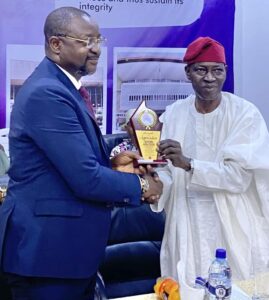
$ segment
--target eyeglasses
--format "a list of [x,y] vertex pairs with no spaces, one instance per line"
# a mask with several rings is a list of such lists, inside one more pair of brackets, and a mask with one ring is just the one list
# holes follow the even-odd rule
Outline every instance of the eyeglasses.
[[223,74],[225,73],[225,68],[220,67],[209,69],[206,67],[194,67],[193,70],[196,74],[202,77],[206,76],[209,72],[215,77],[219,77],[224,75]]
[[91,49],[92,48],[95,46],[96,46],[100,47],[104,45],[107,40],[106,38],[101,36],[99,37],[89,37],[86,39],[81,39],[77,38],[64,34],[57,34],[57,36],[63,37],[69,39],[85,43],[87,48]]

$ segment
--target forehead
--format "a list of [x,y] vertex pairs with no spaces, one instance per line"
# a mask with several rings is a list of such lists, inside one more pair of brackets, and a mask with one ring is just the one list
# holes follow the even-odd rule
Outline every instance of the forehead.
[[202,67],[211,68],[216,67],[220,68],[219,67],[223,68],[226,66],[222,63],[212,62],[198,62],[200,63],[195,63],[191,66],[195,68],[198,67]]
[[69,29],[71,34],[78,36],[100,36],[99,27],[96,22],[87,16],[86,15],[82,17],[76,17],[71,20]]

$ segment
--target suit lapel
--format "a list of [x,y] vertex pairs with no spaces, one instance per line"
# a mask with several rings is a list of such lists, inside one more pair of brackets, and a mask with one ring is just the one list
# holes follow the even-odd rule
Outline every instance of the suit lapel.
[[[108,149],[106,143],[103,138],[103,136],[99,127],[94,119],[90,114],[84,101],[81,96],[79,92],[74,85],[66,75],[58,68],[56,64],[46,57],[45,57],[41,64],[45,64],[46,68],[51,73],[57,77],[66,87],[71,94],[73,95],[74,101],[78,102],[79,107],[86,113],[89,118],[88,126],[94,128],[89,128],[91,132],[93,130],[96,136],[96,142],[98,141],[99,146],[104,154],[103,157],[105,160],[109,160],[109,156]],[[88,134],[85,132],[86,135],[91,142],[92,146],[96,145],[93,140],[93,136]],[[100,149],[96,149],[96,152],[98,153]]]

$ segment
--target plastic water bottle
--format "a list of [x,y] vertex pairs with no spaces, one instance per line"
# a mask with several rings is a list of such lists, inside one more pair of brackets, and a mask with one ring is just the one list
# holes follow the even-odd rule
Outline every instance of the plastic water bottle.
[[215,259],[212,263],[209,269],[208,280],[208,288],[207,299],[212,300],[216,300],[214,299],[220,300],[224,299],[227,300],[231,298],[231,270],[227,261],[226,256],[226,250],[224,249],[217,249]]

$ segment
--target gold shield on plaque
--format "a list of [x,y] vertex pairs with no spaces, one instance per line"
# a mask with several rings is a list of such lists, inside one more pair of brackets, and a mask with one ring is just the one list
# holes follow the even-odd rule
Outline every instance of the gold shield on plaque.
[[139,164],[161,164],[168,163],[164,160],[158,158],[157,145],[160,140],[161,134],[162,124],[159,119],[155,111],[151,109],[146,106],[145,100],[143,100],[139,106],[133,114],[130,119],[130,124],[133,130],[134,138],[136,142],[139,153],[144,158],[138,161]]

